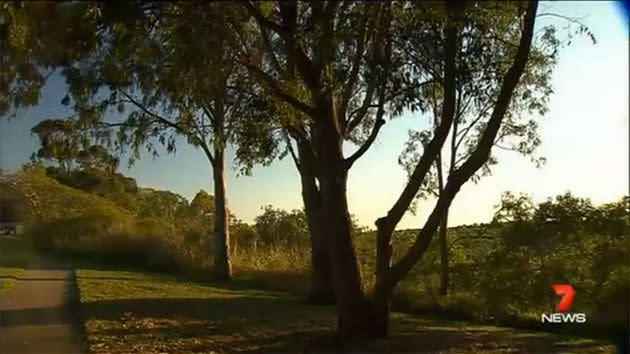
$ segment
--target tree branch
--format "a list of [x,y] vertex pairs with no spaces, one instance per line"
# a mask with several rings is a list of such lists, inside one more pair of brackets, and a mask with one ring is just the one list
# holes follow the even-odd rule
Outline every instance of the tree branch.
[[[421,157],[409,178],[408,182],[395,203],[385,216],[377,220],[377,227],[386,228],[392,232],[397,224],[401,219],[421,187],[426,176],[442,147],[447,137],[455,115],[456,93],[456,62],[458,43],[458,28],[454,21],[447,26],[446,35],[444,77],[443,85],[444,87],[444,98],[442,102],[441,113],[441,119],[430,142],[427,144]],[[449,16],[453,17],[453,11],[452,6],[449,6]]]
[[368,18],[368,13],[369,7],[365,7],[360,28],[359,37],[359,42],[352,63],[347,83],[345,84],[341,94],[340,107],[340,111],[345,114],[353,91],[357,81],[361,62],[365,49],[365,43],[367,40],[365,35],[366,33]]
[[[373,96],[373,90],[370,94],[369,101],[367,94],[361,106],[349,113],[348,118],[349,123],[346,128],[346,136],[359,126],[359,125],[366,115],[368,110],[371,108],[376,108],[380,105],[376,104],[371,104]],[[408,92],[419,88],[423,86],[435,82],[432,80],[428,80],[423,82],[400,89],[386,96],[384,102],[387,103],[393,100],[399,96]],[[354,119],[351,117],[356,116],[354,115],[358,114]]]
[[524,24],[517,52],[513,63],[505,75],[501,87],[500,92],[490,119],[480,141],[468,160],[449,177],[443,193],[438,199],[436,205],[407,253],[396,263],[391,267],[388,276],[389,285],[394,286],[409,272],[426,251],[435,232],[455,196],[459,191],[462,185],[487,161],[494,141],[511,100],[514,91],[524,71],[530,53],[538,0],[528,2],[524,18]]
[[213,155],[206,143],[205,140],[198,136],[187,131],[177,124],[149,110],[143,105],[137,101],[132,97],[126,93],[122,94],[134,105],[146,114],[154,118],[161,123],[174,129],[181,134],[191,138],[198,146],[200,146],[213,166],[215,165],[215,160]]
[[298,171],[301,172],[301,166],[298,158],[296,155],[292,145],[291,139],[286,131],[283,131],[283,136],[285,140],[286,146],[287,144],[287,149],[291,156]]
[[315,113],[315,108],[303,102],[284,91],[280,86],[276,80],[259,68],[257,66],[246,64],[246,66],[252,73],[260,78],[270,88],[274,95],[283,100],[296,109],[306,114],[311,117],[314,117]]
[[260,11],[257,6],[252,3],[248,1],[241,2],[246,9],[250,15],[254,18],[261,27],[269,29],[273,31],[282,37],[286,35],[284,28],[280,25],[266,18]]
[[358,150],[349,157],[345,159],[346,169],[350,169],[356,160],[357,160],[368,150],[375,140],[379,132],[381,127],[385,124],[385,120],[382,118],[384,114],[384,103],[382,102],[380,103],[376,118],[373,128],[367,140],[362,144]]
[[271,43],[271,41],[267,33],[266,29],[262,28],[261,28],[260,32],[261,32],[262,41],[265,49],[270,58],[270,63],[271,61],[272,66],[276,71],[279,74],[281,74],[283,70],[277,57],[275,52],[273,50]]

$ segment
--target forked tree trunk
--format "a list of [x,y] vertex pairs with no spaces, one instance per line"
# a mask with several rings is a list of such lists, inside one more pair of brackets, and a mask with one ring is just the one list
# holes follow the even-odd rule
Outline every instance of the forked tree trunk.
[[215,215],[215,230],[213,257],[214,274],[217,280],[222,281],[229,281],[231,278],[231,266],[229,254],[229,225],[226,194],[226,176],[225,153],[224,148],[215,148],[214,155],[215,162],[213,168]]
[[388,221],[389,217],[380,218],[377,222],[377,269],[374,299],[374,314],[373,319],[376,324],[384,322],[381,328],[387,329],[386,317],[391,295],[397,283],[410,272],[414,265],[422,258],[429,246],[432,238],[440,225],[445,220],[451,204],[463,184],[471,178],[483,165],[488,159],[495,139],[500,128],[512,95],[519,81],[525,67],[530,50],[538,2],[534,0],[528,3],[524,18],[524,23],[519,45],[514,61],[503,78],[500,91],[488,123],[475,149],[467,160],[457,169],[450,176],[440,195],[436,204],[407,253],[400,258],[395,264],[387,267],[391,260],[391,239],[394,228],[399,219],[394,222]]

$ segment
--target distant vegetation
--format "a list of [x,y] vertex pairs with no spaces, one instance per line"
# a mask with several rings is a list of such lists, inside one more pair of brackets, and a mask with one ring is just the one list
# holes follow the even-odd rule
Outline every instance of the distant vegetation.
[[[589,324],[604,329],[623,324],[628,313],[629,241],[629,200],[627,196],[618,202],[595,206],[588,200],[565,194],[536,205],[528,197],[505,193],[492,223],[451,228],[448,234],[449,243],[451,290],[448,296],[439,295],[439,244],[432,244],[423,262],[419,263],[394,294],[393,306],[399,310],[444,313],[464,318],[538,326],[541,313],[553,312],[558,299],[551,289],[553,283],[570,283],[577,290],[574,309],[588,314]],[[209,278],[212,269],[213,197],[202,190],[191,201],[173,192],[138,187],[133,179],[120,174],[94,170],[72,170],[65,172],[35,164],[2,178],[3,205],[23,213],[27,236],[41,250],[81,256],[111,265],[140,267],[192,278]],[[239,278],[247,278],[259,286],[301,292],[308,291],[310,249],[306,217],[301,210],[285,211],[268,205],[252,224],[244,223],[231,214],[231,250],[235,272]],[[373,285],[375,233],[355,224],[355,245],[368,292]],[[403,251],[412,243],[417,230],[398,230],[395,235],[396,249]]]

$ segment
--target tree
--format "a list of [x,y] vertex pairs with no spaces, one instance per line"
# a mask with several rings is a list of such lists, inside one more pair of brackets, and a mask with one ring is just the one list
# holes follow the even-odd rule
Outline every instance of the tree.
[[72,134],[75,129],[74,122],[62,120],[47,119],[39,123],[31,129],[32,133],[37,135],[40,141],[41,146],[36,153],[32,154],[31,160],[44,160],[55,161],[61,169],[68,173],[72,167],[72,163],[77,159],[81,147],[81,143]]
[[261,243],[266,244],[285,245],[291,247],[303,245],[305,242],[308,243],[309,235],[305,214],[299,210],[294,210],[290,212],[283,210],[274,208],[270,204],[263,208],[263,213],[255,217],[254,224],[256,232],[259,235]]
[[[404,6],[390,3],[367,5],[328,3],[261,5],[249,3],[244,5],[258,25],[261,41],[270,44],[244,50],[244,57],[266,60],[244,62],[252,74],[280,104],[298,117],[282,124],[305,153],[294,159],[303,177],[303,169],[312,168],[318,200],[324,224],[324,243],[330,259],[340,333],[349,336],[386,335],[390,298],[394,288],[424,254],[449,205],[463,184],[476,174],[489,159],[491,149],[502,127],[510,121],[509,108],[514,95],[526,90],[536,92],[537,83],[521,79],[530,58],[555,56],[555,47],[549,52],[532,45],[537,1],[525,3],[474,3],[467,6],[449,1],[444,9],[441,5]],[[348,170],[369,148],[383,124],[386,108],[395,113],[402,109],[390,101],[397,91],[410,91],[416,99],[404,101],[406,109],[423,108],[423,84],[428,77],[438,84],[443,92],[440,122],[431,133],[405,188],[387,215],[377,220],[377,251],[376,284],[371,299],[364,294],[351,237],[346,188]],[[417,194],[443,146],[455,118],[458,82],[465,82],[492,97],[490,106],[468,156],[450,176],[436,205],[409,250],[392,265],[392,232]],[[400,33],[391,19],[410,14],[414,24],[413,32],[438,39],[438,53],[425,52],[420,48],[409,53],[398,42]],[[469,41],[480,41],[479,47],[493,54],[494,76],[480,66],[466,73],[457,59],[467,53]],[[342,143],[361,124],[369,134],[354,154],[345,158]],[[426,64],[432,61],[439,70],[426,70]],[[409,65],[405,59],[415,62],[420,68]],[[548,42],[555,39],[552,33],[547,36]]]
[[[452,127],[443,146],[437,154],[434,164],[425,177],[417,198],[439,198],[442,194],[449,176],[456,170],[471,156],[483,130],[494,102],[495,88],[491,88],[493,77],[500,76],[504,68],[495,52],[488,49],[488,41],[477,39],[471,29],[464,26],[459,29],[459,36],[467,39],[463,49],[465,53],[457,56],[456,63],[460,78],[455,81],[455,103]],[[539,166],[545,159],[534,155],[541,142],[536,117],[546,114],[548,100],[553,91],[550,82],[550,71],[555,64],[555,55],[550,55],[561,43],[554,37],[555,27],[545,27],[541,45],[549,47],[543,51],[532,51],[520,80],[533,84],[517,86],[507,109],[504,120],[494,142],[494,147],[528,156]],[[421,157],[421,153],[428,143],[432,132],[439,127],[445,96],[445,92],[439,84],[426,85],[424,94],[433,117],[432,127],[424,130],[409,130],[409,139],[399,159],[399,163],[411,177]],[[440,295],[446,295],[448,287],[448,243],[447,238],[448,208],[439,227],[440,275]],[[409,51],[421,50],[428,52],[439,50],[440,41],[425,34],[412,31],[404,44]],[[476,183],[482,177],[490,174],[492,166],[498,163],[497,157],[492,152],[480,171],[470,178]],[[430,71],[436,72],[440,70],[439,64],[423,61],[418,63]],[[491,41],[494,33],[481,34]],[[509,34],[507,38],[511,43],[515,41],[514,34]],[[415,212],[415,199],[410,211]],[[535,85],[536,91],[532,91],[530,85]],[[525,118],[525,113],[531,117]]]
[[[350,221],[345,204],[345,181],[349,167],[363,155],[374,141],[384,121],[385,105],[389,103],[398,114],[415,89],[423,84],[421,76],[404,76],[400,70],[396,72],[391,68],[404,67],[404,62],[395,58],[390,39],[393,16],[387,4],[365,6],[361,4],[295,4],[282,2],[277,5],[243,3],[258,26],[257,41],[251,41],[252,45],[242,49],[243,63],[278,105],[281,129],[279,141],[283,141],[300,174],[303,201],[311,238],[312,283],[310,297],[313,302],[324,303],[333,300],[332,276],[328,243],[328,224],[335,224],[336,232],[343,229],[345,234],[339,239],[347,252],[350,240]],[[352,156],[343,159],[341,142],[348,141],[360,146]],[[325,189],[331,194],[324,197],[324,174],[333,185],[339,180],[337,191]],[[351,265],[340,267],[348,270],[350,277],[356,276],[357,268]],[[329,216],[328,197],[338,210]],[[355,254],[349,251],[345,257],[350,264],[354,264]],[[343,282],[343,276],[336,281]]]
[[212,216],[213,219],[215,201],[213,197],[203,190],[199,190],[194,197],[189,206],[191,213],[201,216]]
[[[529,196],[504,193],[493,221],[501,235],[495,248],[480,261],[480,268],[492,269],[477,278],[481,295],[499,302],[518,293],[515,303],[521,308],[533,308],[546,303],[549,309],[555,306],[557,299],[549,289],[549,284],[556,282],[565,282],[575,287],[583,296],[575,303],[581,312],[588,312],[590,321],[595,322],[604,317],[607,326],[625,327],[628,308],[627,300],[629,286],[627,281],[620,281],[629,271],[627,260],[630,250],[628,241],[630,203],[627,195],[617,202],[596,206],[588,199],[578,198],[568,193],[551,198],[535,205]],[[514,264],[514,267],[495,267],[499,264]],[[521,276],[524,271],[531,275],[525,279]]]
[[173,192],[165,190],[158,190],[150,188],[141,188],[138,192],[136,197],[137,203],[137,215],[142,218],[152,218],[164,220],[170,224],[175,225],[178,223],[180,216],[188,206],[188,201],[182,196]]
[[112,174],[118,169],[119,159],[110,154],[106,148],[101,145],[93,145],[85,149],[80,151],[77,156],[76,159],[80,167],[84,169],[101,169],[111,174]]
[[[9,99],[2,102],[3,113],[12,109],[33,104],[46,77],[46,70],[60,69],[69,86],[69,92],[63,103],[71,105],[76,114],[71,123],[75,128],[72,132],[90,134],[92,139],[105,142],[118,149],[130,148],[136,159],[143,148],[157,157],[157,144],[163,145],[168,153],[175,153],[177,137],[182,137],[189,143],[201,150],[210,162],[214,184],[215,224],[214,264],[217,278],[228,280],[231,275],[228,246],[229,234],[226,189],[225,147],[240,133],[249,131],[238,127],[240,120],[266,110],[260,108],[265,104],[254,94],[257,87],[248,82],[241,67],[233,65],[237,60],[231,34],[243,26],[241,9],[224,3],[199,4],[195,3],[130,2],[123,4],[66,2],[45,5],[25,3],[2,5],[6,15],[3,21],[3,36],[8,39],[8,49],[2,58],[8,69],[1,82],[7,89]],[[117,116],[106,112],[112,107],[118,111]]]

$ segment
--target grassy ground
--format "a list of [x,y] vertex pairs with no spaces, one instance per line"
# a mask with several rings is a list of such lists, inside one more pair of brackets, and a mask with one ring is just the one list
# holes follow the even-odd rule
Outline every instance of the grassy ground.
[[237,352],[264,353],[279,352],[302,353],[327,352],[415,352],[448,353],[474,352],[481,353],[512,352],[530,353],[553,352],[614,352],[614,348],[606,343],[596,340],[488,326],[456,321],[430,320],[397,313],[393,315],[391,327],[392,337],[388,340],[354,343],[344,348],[334,341],[332,335],[335,324],[334,309],[330,307],[317,307],[304,304],[303,298],[281,292],[248,289],[238,282],[229,286],[206,283],[187,282],[174,277],[139,272],[82,268],[77,270],[77,278],[81,296],[82,309],[91,350],[97,353],[120,353],[141,352],[145,353],[174,352],[232,353]]
[[0,267],[0,293],[3,293],[11,288],[15,283],[17,278],[26,270],[22,268],[8,267]]
[[0,236],[0,293],[3,293],[12,287],[20,275],[24,273],[29,261],[32,257],[32,253],[24,246],[24,242],[19,237],[11,236]]

